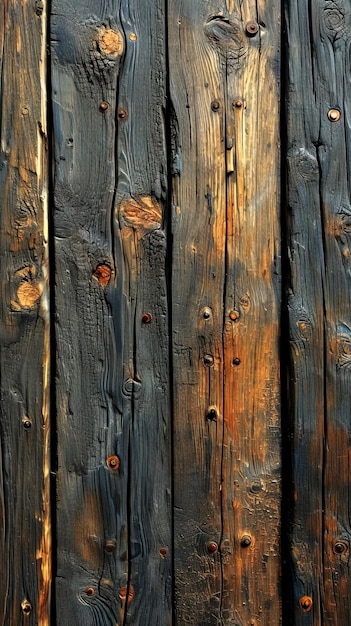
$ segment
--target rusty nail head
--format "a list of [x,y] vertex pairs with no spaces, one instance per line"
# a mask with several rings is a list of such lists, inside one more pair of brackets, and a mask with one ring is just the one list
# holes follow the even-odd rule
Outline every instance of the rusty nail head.
[[161,557],[165,558],[163,557],[165,557],[167,553],[167,549],[165,548],[161,548],[159,552]]
[[147,312],[149,313],[144,313],[142,316],[142,322],[145,324],[147,324],[151,322],[152,321],[152,317],[151,313]]
[[237,99],[233,101],[233,104],[232,102],[234,108],[242,108],[243,106],[243,100],[239,99]]
[[27,600],[23,600],[21,604],[22,610],[24,614],[29,615],[32,609],[31,603]]
[[95,592],[93,588],[91,587],[90,587],[86,589],[86,594],[89,596],[93,596]]
[[114,471],[118,470],[118,469],[120,465],[120,461],[118,457],[119,456],[113,455],[109,457],[108,458],[106,462],[108,468]]
[[125,109],[121,108],[118,111],[118,115],[119,119],[123,119],[127,118],[127,111]]
[[300,600],[301,607],[307,612],[308,612],[311,610],[313,603],[312,598],[309,596],[303,596]]
[[250,546],[252,542],[252,538],[248,535],[246,534],[242,536],[240,542],[242,547],[248,547]]
[[220,104],[218,100],[214,100],[213,102],[212,100],[211,106],[212,110],[216,112],[219,110],[220,106]]
[[109,104],[105,101],[102,101],[99,106],[100,110],[101,111],[105,111],[109,108]]
[[238,311],[234,310],[232,310],[229,314],[229,318],[233,321],[234,321],[238,320],[240,315]]
[[235,358],[233,361],[233,364],[237,366],[240,365],[241,361],[239,358]]
[[216,542],[212,541],[211,541],[207,544],[207,548],[208,552],[212,553],[212,554],[218,551],[218,544]]
[[259,29],[259,26],[257,22],[255,21],[249,21],[246,25],[246,32],[249,36],[253,36],[256,35]]
[[116,547],[116,542],[113,540],[108,540],[105,545],[105,551],[110,554],[113,552]]
[[208,366],[212,366],[214,363],[214,357],[210,354],[205,354],[203,359],[204,365]]
[[328,112],[328,118],[331,122],[335,122],[339,121],[341,117],[341,113],[340,110],[332,108]]

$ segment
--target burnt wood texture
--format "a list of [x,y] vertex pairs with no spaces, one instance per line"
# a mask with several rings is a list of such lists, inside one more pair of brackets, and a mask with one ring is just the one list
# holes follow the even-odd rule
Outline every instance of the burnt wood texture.
[[1,205],[0,438],[0,625],[77,626],[303,626],[349,626],[351,621],[349,488],[351,295],[350,274],[350,69],[351,7],[339,0],[57,0],[3,0],[0,11],[0,201]]

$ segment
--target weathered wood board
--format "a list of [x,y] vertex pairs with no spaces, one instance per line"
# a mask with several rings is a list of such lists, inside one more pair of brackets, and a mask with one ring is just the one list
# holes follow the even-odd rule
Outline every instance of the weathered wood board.
[[350,486],[349,464],[350,452],[350,312],[351,308],[350,271],[350,129],[349,58],[351,9],[348,3],[290,0],[286,3],[288,79],[287,96],[288,137],[287,158],[288,207],[286,219],[291,280],[287,283],[290,335],[291,339],[289,391],[291,415],[292,499],[290,525],[291,559],[288,563],[289,586],[292,590],[289,612],[291,623],[297,626],[304,624],[347,626],[351,618],[349,558],[350,544],[350,520],[349,516]]
[[279,121],[280,2],[241,2],[239,7],[233,2],[202,2],[191,3],[173,2],[169,8],[170,73],[172,106],[173,218],[172,313],[174,404],[174,499],[176,624],[279,624],[281,619],[280,586],[280,429],[278,336],[280,308]]
[[166,624],[170,622],[171,544],[170,404],[169,395],[165,212],[167,184],[167,161],[163,112],[165,105],[165,19],[163,2],[103,2],[98,9],[95,2],[80,1],[74,4],[60,1],[52,2],[52,75],[55,153],[54,179],[57,372],[58,488],[57,536],[58,564],[56,591],[58,624],[68,624]]
[[46,126],[46,25],[45,6],[38,12],[34,4],[13,0],[2,3],[0,14],[0,135],[1,142],[0,179],[1,224],[0,233],[1,266],[0,375],[1,379],[0,440],[0,623],[4,626],[24,624],[48,626],[51,577],[50,477],[49,424],[49,377],[50,355],[48,272],[48,164]]

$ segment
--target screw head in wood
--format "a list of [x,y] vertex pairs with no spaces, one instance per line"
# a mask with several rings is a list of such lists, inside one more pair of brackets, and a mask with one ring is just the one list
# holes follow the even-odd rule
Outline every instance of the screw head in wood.
[[313,603],[312,598],[309,596],[303,596],[300,600],[300,604],[304,611],[308,612],[311,611]]
[[114,455],[111,456],[106,459],[106,464],[109,469],[113,471],[115,471],[119,469],[120,464],[120,460],[118,456]]
[[245,29],[248,36],[253,36],[257,34],[259,30],[259,26],[257,22],[255,21],[249,21],[246,25]]
[[142,315],[142,323],[144,324],[148,324],[152,321],[152,317],[151,313],[147,312]]
[[335,122],[339,121],[341,117],[341,113],[340,110],[333,108],[328,111],[328,118],[331,122]]
[[109,108],[109,104],[105,101],[102,101],[99,106],[100,111],[104,112]]
[[243,548],[246,548],[250,546],[252,542],[252,539],[250,535],[249,535],[246,534],[241,537],[240,543]]
[[118,114],[118,118],[122,120],[127,118],[128,114],[126,110],[122,108],[121,107],[118,111],[117,116]]
[[31,613],[32,609],[32,606],[30,602],[26,599],[24,599],[21,604],[21,606],[23,613],[27,616]]
[[218,550],[218,544],[214,541],[210,541],[207,545],[207,549],[209,553],[213,554],[217,552]]
[[220,108],[220,104],[218,100],[214,100],[213,102],[212,100],[211,107],[212,111],[217,112],[218,112]]

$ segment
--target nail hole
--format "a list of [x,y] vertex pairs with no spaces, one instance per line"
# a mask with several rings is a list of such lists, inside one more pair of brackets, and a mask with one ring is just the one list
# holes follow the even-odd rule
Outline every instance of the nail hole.
[[147,324],[151,322],[152,321],[152,317],[151,313],[147,312],[142,315],[142,323]]
[[233,361],[233,365],[237,366],[240,365],[241,361],[239,358],[235,358]]
[[31,420],[27,417],[24,417],[22,420],[23,427],[26,429],[30,429],[32,425],[32,424]]
[[213,111],[217,112],[220,108],[220,104],[218,100],[214,100],[213,102],[212,100],[211,107],[212,111]]
[[218,413],[217,414],[217,410],[215,406],[209,406],[207,410],[206,417],[208,420],[212,421],[216,421]]
[[31,613],[32,609],[31,603],[26,599],[24,600],[23,600],[21,604],[22,610],[25,615],[29,615]]
[[110,554],[115,550],[116,546],[116,542],[114,540],[110,540],[106,542],[105,547],[105,551],[109,554]]
[[214,362],[214,358],[212,355],[208,354],[205,354],[203,358],[203,362],[205,366],[209,367],[213,366]]

